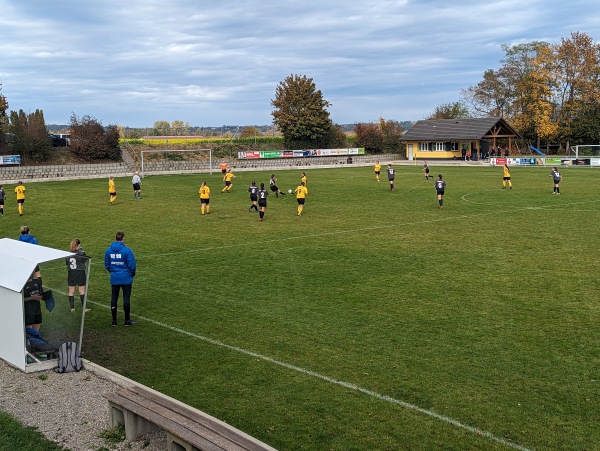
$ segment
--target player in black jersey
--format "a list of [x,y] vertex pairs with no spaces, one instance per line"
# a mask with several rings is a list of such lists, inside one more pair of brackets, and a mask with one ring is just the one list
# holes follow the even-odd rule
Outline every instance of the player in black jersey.
[[264,188],[264,183],[261,183],[260,188],[258,191],[258,205],[260,209],[259,214],[259,221],[262,222],[264,218],[265,211],[267,206],[267,196],[269,195],[268,191]]
[[391,162],[389,165],[388,163],[387,173],[391,191],[394,192],[395,190],[394,184],[395,174],[395,169],[393,168]]
[[[75,239],[70,244],[70,251],[78,254],[67,258],[66,263],[68,270],[68,296],[71,312],[75,312],[74,294],[75,296],[75,288],[78,287],[81,304],[83,307],[85,298],[86,276],[85,268],[86,264],[85,253],[81,247],[79,239]],[[86,308],[86,312],[88,312],[89,308]]]
[[428,180],[430,176],[430,169],[428,165],[427,161],[424,161],[424,166],[422,170],[423,172],[424,170],[425,179]]
[[284,196],[287,195],[279,189],[276,184],[277,179],[276,178],[275,174],[272,174],[269,182],[271,191],[275,192],[277,198],[279,195],[280,194]]
[[441,174],[438,174],[438,179],[434,184],[436,191],[440,210],[441,209],[443,208],[443,196],[445,191],[446,183],[443,179]]
[[549,177],[553,178],[553,194],[560,194],[560,187],[559,185],[562,179],[562,177],[557,167],[553,167]]
[[257,213],[258,211],[257,203],[258,197],[258,188],[255,181],[252,181],[252,182],[251,186],[247,189],[250,194],[251,205],[248,209],[249,213],[254,209]]

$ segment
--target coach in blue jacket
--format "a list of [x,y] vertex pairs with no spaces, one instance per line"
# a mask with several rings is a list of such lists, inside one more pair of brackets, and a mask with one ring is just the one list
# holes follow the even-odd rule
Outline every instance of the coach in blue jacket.
[[105,253],[105,267],[110,273],[110,281],[112,290],[111,299],[112,327],[117,325],[117,304],[121,288],[123,292],[125,322],[125,326],[132,326],[135,324],[130,318],[130,301],[133,279],[136,273],[136,262],[132,250],[123,243],[124,237],[124,232],[116,232],[116,240],[108,248]]

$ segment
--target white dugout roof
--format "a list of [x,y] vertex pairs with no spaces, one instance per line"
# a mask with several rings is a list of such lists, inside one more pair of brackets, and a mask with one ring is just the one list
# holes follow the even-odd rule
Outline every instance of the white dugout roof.
[[0,241],[0,313],[0,358],[20,369],[26,371],[26,346],[24,322],[24,310],[22,290],[37,265],[44,263],[66,258],[76,254],[69,252],[23,242],[3,237]]

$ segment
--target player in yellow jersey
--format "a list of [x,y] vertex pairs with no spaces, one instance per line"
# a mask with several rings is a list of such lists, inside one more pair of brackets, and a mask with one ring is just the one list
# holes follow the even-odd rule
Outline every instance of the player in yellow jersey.
[[113,176],[110,176],[109,179],[108,185],[109,199],[110,205],[114,205],[114,203],[116,200],[117,195],[116,191],[116,187]]
[[209,206],[210,198],[210,188],[207,186],[205,181],[204,181],[201,186],[199,190],[199,195],[201,203],[201,213],[202,215],[206,214],[210,214],[210,204]]
[[380,180],[381,165],[378,160],[375,164],[374,166],[374,170],[376,178],[376,181],[379,182]]
[[509,188],[510,189],[512,189],[511,175],[510,174],[509,168],[507,164],[505,164],[503,168],[503,180],[502,185],[503,183],[503,188],[504,190],[506,186],[506,182],[508,182]]
[[307,185],[307,177],[305,172],[302,172],[301,181],[302,183],[303,181],[305,188]]
[[232,179],[236,177],[233,173],[231,169],[230,168],[224,177],[225,185],[225,187],[221,190],[222,194],[224,192],[229,192],[232,186]]
[[306,196],[308,195],[308,191],[306,187],[306,185],[304,181],[302,181],[298,187],[294,190],[298,204],[297,213],[298,216],[301,216],[305,202]]
[[22,216],[24,211],[25,192],[26,188],[25,187],[22,183],[22,181],[18,181],[18,183],[15,189],[16,197],[18,205],[18,211],[20,216]]

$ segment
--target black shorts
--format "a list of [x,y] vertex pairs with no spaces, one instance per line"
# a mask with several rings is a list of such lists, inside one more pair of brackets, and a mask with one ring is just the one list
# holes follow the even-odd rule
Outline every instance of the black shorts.
[[226,187],[230,186],[231,185],[231,181],[226,181],[225,183]]
[[258,201],[258,205],[261,207],[265,207],[266,209],[267,204],[267,200],[265,199],[261,199]]
[[113,197],[117,195],[116,191],[114,192],[110,192],[109,195],[111,197]]
[[135,191],[139,191],[141,188],[139,183],[135,183],[134,185],[133,183],[133,190]]
[[392,182],[394,181],[394,178],[388,178],[389,181]]
[[17,203],[19,204],[23,204],[25,200],[26,199],[17,199]]
[[428,174],[430,173],[430,169],[429,168],[425,168],[425,173]]
[[86,282],[86,276],[85,271],[81,270],[69,270],[68,273],[68,285],[69,287],[78,286],[85,286]]
[[41,305],[40,301],[26,301],[25,304],[25,325],[40,324],[42,323],[42,318]]
[[250,199],[252,202],[256,202],[258,200],[258,196],[256,194],[252,194],[250,195]]
[[377,175],[381,175],[380,174],[381,171],[375,171],[376,176]]
[[305,201],[305,198],[297,198],[297,201],[299,205],[304,205]]
[[210,203],[210,199],[209,198],[205,199],[201,198],[203,199],[199,199],[201,200],[201,204],[209,205],[208,204]]
[[277,186],[275,185],[271,185],[270,187],[273,192],[275,192],[279,190]]
[[503,177],[503,180],[506,181],[510,181],[511,179],[510,175],[509,177]]
[[444,190],[436,190],[438,196],[439,195],[444,195]]
[[221,171],[223,176],[224,175],[227,173],[227,169],[222,169]]

